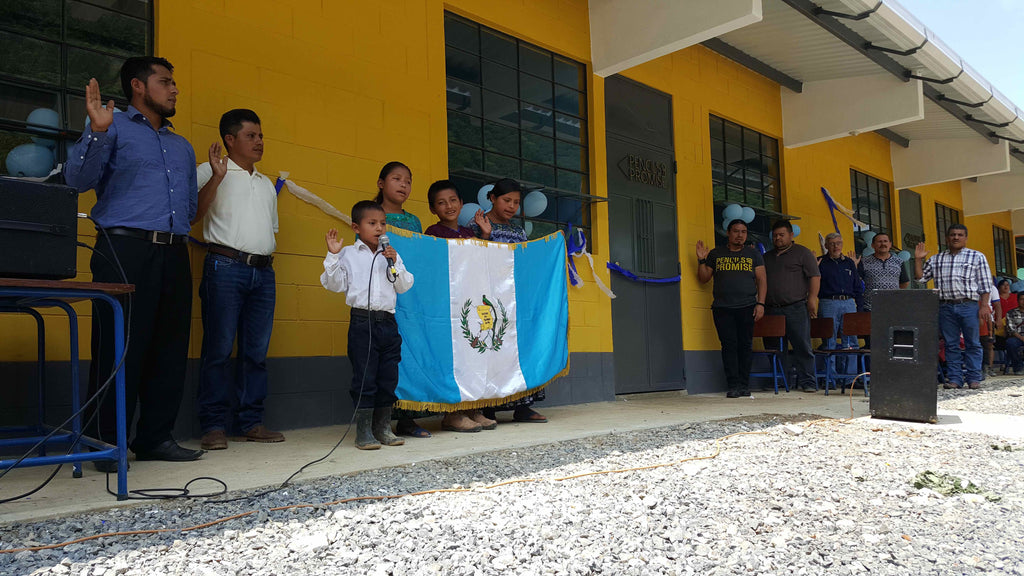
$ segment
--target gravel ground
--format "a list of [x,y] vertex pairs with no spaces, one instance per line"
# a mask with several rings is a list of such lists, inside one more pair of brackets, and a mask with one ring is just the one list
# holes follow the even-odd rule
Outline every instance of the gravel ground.
[[[258,499],[219,504],[194,501],[174,501],[41,522],[0,527],[0,549],[58,542],[107,531],[182,527],[257,508],[258,513],[199,531],[101,539],[53,550],[0,555],[0,573],[105,576],[128,574],[369,574],[373,575],[596,574],[1024,574],[1024,482],[1024,443],[1007,438],[862,420],[847,423],[795,415],[683,425],[627,434],[615,434],[516,451],[508,450],[307,482]],[[1001,379],[978,391],[939,391],[940,408],[1024,416],[1024,381]],[[944,495],[912,486],[915,476],[927,470],[951,474],[993,493],[995,502],[977,494]],[[268,508],[301,502],[320,503],[354,496],[391,494],[465,486],[471,491],[275,511]],[[716,438],[739,432],[754,432],[722,440],[718,457],[657,468],[557,480],[583,472],[639,467],[714,454]],[[518,477],[541,480],[487,489],[483,486]]]

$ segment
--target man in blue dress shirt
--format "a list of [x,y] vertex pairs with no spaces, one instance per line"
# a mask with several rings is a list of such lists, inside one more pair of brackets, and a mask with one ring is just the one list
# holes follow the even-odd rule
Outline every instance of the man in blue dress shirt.
[[[863,293],[864,285],[857,268],[860,260],[851,250],[849,256],[843,254],[843,237],[838,233],[830,233],[825,238],[826,254],[817,259],[821,276],[819,296],[819,318],[831,318],[833,322],[833,337],[826,340],[825,349],[852,349],[858,347],[857,337],[842,335],[844,314],[857,312],[857,301]],[[845,380],[844,376],[848,376],[846,370],[848,357],[841,355],[836,359],[836,369],[840,380]]]
[[[178,446],[171,434],[182,400],[190,332],[192,287],[187,240],[198,199],[195,153],[187,140],[171,131],[178,90],[172,75],[173,66],[161,57],[135,57],[127,59],[119,72],[123,90],[131,104],[125,113],[115,114],[113,100],[103,107],[97,80],[91,79],[86,89],[86,107],[90,122],[69,156],[65,171],[66,181],[81,192],[95,188],[97,200],[91,214],[99,229],[90,266],[94,281],[135,284],[135,293],[125,301],[129,321],[125,368],[127,423],[130,429],[138,400],[139,410],[135,436],[129,445],[138,460],[190,461],[199,458],[203,452]],[[113,357],[112,312],[108,307],[94,304],[90,395],[110,376],[119,359]],[[107,389],[88,433],[108,442],[115,442],[115,393]],[[97,470],[116,471],[116,462],[96,462]]]

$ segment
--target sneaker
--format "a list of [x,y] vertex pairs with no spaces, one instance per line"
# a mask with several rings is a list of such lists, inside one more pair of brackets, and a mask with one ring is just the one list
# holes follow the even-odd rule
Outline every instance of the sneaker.
[[227,437],[224,430],[215,429],[208,432],[203,435],[201,441],[201,448],[204,450],[223,450],[228,448]]

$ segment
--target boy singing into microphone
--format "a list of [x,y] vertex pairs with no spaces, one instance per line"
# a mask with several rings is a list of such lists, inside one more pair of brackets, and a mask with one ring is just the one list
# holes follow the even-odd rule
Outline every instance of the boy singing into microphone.
[[[352,228],[358,234],[354,244],[343,248],[343,242],[336,229],[331,229],[326,233],[327,252],[320,284],[332,292],[346,292],[346,303],[351,307],[351,319],[348,334],[348,354],[353,372],[351,392],[356,411],[357,438],[354,445],[361,450],[379,449],[381,445],[398,446],[405,442],[393,434],[391,428],[392,407],[395,401],[402,341],[394,315],[397,295],[410,289],[414,281],[413,275],[407,271],[394,248],[386,244],[386,214],[380,204],[368,200],[357,202],[352,209]],[[389,261],[393,261],[394,274],[389,273]]]

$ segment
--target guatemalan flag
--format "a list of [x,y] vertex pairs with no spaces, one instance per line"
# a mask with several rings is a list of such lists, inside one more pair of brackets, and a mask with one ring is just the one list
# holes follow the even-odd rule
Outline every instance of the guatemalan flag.
[[411,290],[398,296],[396,316],[402,340],[402,360],[399,366],[398,406],[405,409],[447,411],[493,406],[531,394],[568,371],[568,304],[565,238],[560,232],[525,243],[504,244],[472,239],[452,240],[427,236],[389,227],[388,237],[417,281]]

